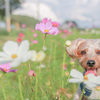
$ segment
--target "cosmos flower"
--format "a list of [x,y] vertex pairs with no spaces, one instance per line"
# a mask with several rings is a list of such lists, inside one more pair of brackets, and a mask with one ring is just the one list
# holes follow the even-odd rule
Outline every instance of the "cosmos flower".
[[69,47],[71,45],[71,41],[69,40],[68,39],[65,43],[65,45]]
[[22,28],[26,28],[26,24],[22,24],[21,26]]
[[31,69],[28,73],[28,74],[30,77],[33,76],[35,77],[36,75],[36,73],[32,70]]
[[52,27],[52,23],[50,22],[45,23],[47,24],[41,23],[36,25],[36,30],[40,30],[43,34],[44,33],[50,34],[57,35],[59,31],[58,30],[56,27]]
[[68,80],[70,81],[68,82],[73,83],[79,83],[83,82],[86,86],[91,87],[95,87],[99,85],[100,85],[100,76],[96,76],[92,73],[86,74],[83,76],[83,73],[80,72],[74,69],[73,68],[70,74],[70,76],[74,77]]
[[0,64],[0,70],[6,73],[13,72],[17,72],[17,69],[11,69],[10,63],[5,63],[7,64]]
[[18,44],[19,43],[23,40],[19,37],[17,39]]
[[59,27],[59,23],[57,22],[52,22],[52,24],[53,26],[58,28]]
[[2,64],[10,62],[10,66],[14,67],[18,67],[16,66],[20,65],[21,62],[25,62],[31,59],[32,55],[32,53],[33,52],[29,51],[29,42],[26,40],[24,40],[24,42],[23,40],[19,46],[18,43],[12,41],[8,41],[4,44],[3,48],[3,52],[0,52],[0,64]]
[[63,65],[62,63],[62,68],[63,66],[65,71],[67,69],[67,65],[65,64]]
[[35,33],[34,32],[33,37],[37,37],[38,35],[39,34]]
[[21,38],[25,37],[25,34],[23,33],[19,33],[19,37]]
[[34,49],[33,51],[33,56],[31,60],[34,61],[38,61],[39,62],[43,60],[44,60],[44,59],[46,55],[43,51],[38,52],[38,54]]
[[49,21],[48,18],[45,18],[40,22],[46,24],[47,22],[51,22],[51,18]]
[[32,41],[33,44],[37,44],[39,42],[36,40],[32,40]]
[[42,67],[40,68],[45,68],[47,66],[43,64],[40,65],[36,67],[38,68]]

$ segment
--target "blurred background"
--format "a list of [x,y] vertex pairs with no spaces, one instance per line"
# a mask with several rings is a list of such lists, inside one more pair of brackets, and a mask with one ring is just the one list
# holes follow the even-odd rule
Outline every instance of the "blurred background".
[[13,29],[19,30],[23,27],[27,26],[28,27],[34,27],[37,22],[45,18],[46,17],[55,21],[59,22],[60,24],[60,28],[62,29],[66,29],[70,27],[70,26],[79,28],[80,29],[100,28],[100,13],[99,15],[100,7],[100,0],[0,0],[0,30],[8,30],[6,31],[10,32],[12,28]]

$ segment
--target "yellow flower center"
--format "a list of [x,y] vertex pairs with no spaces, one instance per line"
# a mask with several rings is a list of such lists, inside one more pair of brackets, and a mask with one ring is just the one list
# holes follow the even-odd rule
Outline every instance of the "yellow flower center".
[[14,54],[12,56],[13,60],[15,58],[17,58],[17,56],[18,55]]
[[6,70],[8,69],[4,68],[5,71],[8,71]]
[[48,30],[43,30],[47,33],[50,31]]
[[38,53],[37,58],[40,58],[41,55],[39,54]]
[[86,74],[84,77],[84,80],[88,80],[88,78]]
[[57,24],[53,24],[54,27],[57,27]]

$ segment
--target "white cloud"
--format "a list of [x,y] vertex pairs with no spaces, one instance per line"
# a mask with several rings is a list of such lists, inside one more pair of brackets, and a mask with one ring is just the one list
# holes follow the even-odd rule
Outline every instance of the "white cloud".
[[44,1],[57,5],[59,4],[58,0],[44,0]]
[[33,17],[40,20],[44,19],[46,17],[53,20],[61,22],[59,21],[61,21],[52,10],[49,6],[43,3],[39,3],[37,4],[36,2],[32,2],[32,0],[30,0],[30,3],[29,1],[24,3],[20,6],[22,6],[22,8],[19,8],[12,12],[12,14],[17,15],[24,15]]

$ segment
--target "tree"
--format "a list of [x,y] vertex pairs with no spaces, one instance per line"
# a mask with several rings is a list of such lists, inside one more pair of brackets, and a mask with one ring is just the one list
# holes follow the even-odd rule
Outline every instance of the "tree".
[[[20,0],[10,0],[10,12],[11,12],[20,6],[21,3]],[[3,18],[5,15],[5,0],[0,0],[0,16]]]

